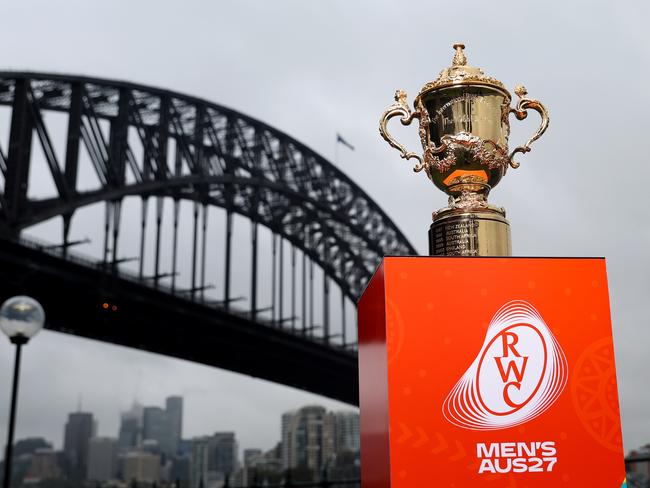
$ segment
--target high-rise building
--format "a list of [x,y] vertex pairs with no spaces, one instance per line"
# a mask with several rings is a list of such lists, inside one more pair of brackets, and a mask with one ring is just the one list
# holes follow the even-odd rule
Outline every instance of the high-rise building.
[[26,454],[33,454],[39,449],[52,449],[52,444],[43,438],[37,437],[31,437],[27,438],[21,439],[15,442],[13,450],[13,457],[17,458]]
[[142,441],[155,440],[161,453],[165,454],[168,457],[177,454],[182,436],[182,427],[183,401],[182,397],[174,396],[166,398],[166,408],[154,407],[145,407],[143,411],[142,434]]
[[358,452],[360,448],[359,415],[357,412],[335,412],[336,424],[336,441],[335,448],[337,452],[347,451],[350,452]]
[[118,446],[124,450],[132,450],[138,447],[141,441],[141,435],[142,429],[139,421],[136,418],[122,417],[120,427],[118,441]]
[[251,484],[254,479],[254,474],[257,470],[258,467],[263,467],[264,457],[263,453],[261,449],[252,449],[251,448],[243,450],[243,466],[241,470],[239,470],[237,477],[239,482],[239,486],[247,486]]
[[249,468],[254,467],[262,462],[263,458],[263,453],[261,449],[250,448],[243,451],[243,461],[244,467]]
[[92,437],[89,442],[88,462],[87,473],[87,480],[103,482],[116,479],[118,470],[118,442],[116,438],[100,437]]
[[132,450],[137,448],[140,444],[142,440],[143,407],[135,402],[134,405],[129,410],[122,412],[119,432],[118,443],[121,450]]
[[263,454],[263,461],[260,467],[270,472],[281,472],[282,468],[282,444],[280,441],[276,446]]
[[177,488],[188,488],[190,480],[191,459],[190,455],[184,454],[186,455],[176,455],[171,460],[171,467],[169,475],[169,480],[176,485]]
[[161,450],[159,446],[158,441],[154,439],[145,439],[141,444],[141,445],[139,450],[143,452],[147,452],[155,454],[161,454]]
[[233,474],[238,467],[238,445],[234,432],[217,432],[210,438],[210,442],[208,466],[208,471],[216,474],[218,479],[224,478]]
[[174,450],[171,427],[167,411],[159,407],[145,407],[143,419],[143,441],[154,440],[157,442],[160,452],[167,454],[173,454]]
[[334,414],[328,413],[324,407],[318,406],[306,406],[297,411],[284,414],[282,418],[283,468],[288,469],[300,467],[305,467],[319,472],[333,456],[335,452],[336,424]]
[[194,438],[192,441],[192,448],[190,466],[190,488],[200,488],[205,487],[208,480],[208,471],[210,444],[210,438],[206,436]]
[[133,451],[124,455],[123,462],[123,479],[128,482],[135,481],[141,483],[158,483],[160,479],[161,463],[161,458],[159,455],[146,452],[141,452]]
[[185,455],[190,456],[192,451],[192,440],[190,439],[182,439],[179,443],[178,454],[182,456]]
[[179,444],[182,438],[182,429],[183,407],[183,398],[179,396],[171,396],[166,399],[166,410],[167,416],[170,426],[170,435],[172,454],[178,454]]
[[282,466],[283,470],[289,469],[289,460],[291,456],[290,453],[293,448],[293,439],[291,434],[290,436],[290,430],[293,423],[293,420],[297,414],[297,411],[290,411],[284,413],[281,418],[281,444],[282,454],[281,452]]
[[26,483],[37,483],[44,480],[60,478],[62,473],[59,464],[59,454],[50,448],[37,448],[31,456],[31,461],[23,482]]
[[64,433],[64,454],[66,466],[66,472],[71,479],[79,480],[84,479],[87,469],[89,439],[93,437],[95,424],[91,413],[79,412],[69,414]]

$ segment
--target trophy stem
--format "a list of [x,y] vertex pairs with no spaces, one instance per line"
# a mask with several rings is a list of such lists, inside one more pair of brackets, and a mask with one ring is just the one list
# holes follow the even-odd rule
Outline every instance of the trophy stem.
[[511,248],[510,225],[506,219],[504,210],[490,205],[480,209],[452,208],[446,208],[434,214],[432,223],[429,230],[429,255],[434,256],[511,256]]

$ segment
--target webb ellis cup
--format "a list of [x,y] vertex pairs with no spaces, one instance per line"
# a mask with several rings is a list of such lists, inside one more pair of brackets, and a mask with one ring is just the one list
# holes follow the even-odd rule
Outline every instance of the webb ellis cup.
[[[505,210],[488,203],[487,198],[490,191],[506,174],[508,167],[516,168],[520,165],[513,159],[517,154],[529,152],[531,144],[543,134],[548,125],[548,113],[541,103],[528,97],[524,86],[517,86],[514,91],[518,98],[517,107],[511,108],[511,95],[500,81],[485,75],[481,69],[467,65],[463,44],[455,44],[452,66],[443,70],[436,80],[426,84],[415,98],[413,112],[408,106],[406,92],[398,90],[395,95],[396,102],[381,116],[380,133],[391,146],[399,150],[402,158],[418,160],[413,171],[418,172],[424,170],[431,181],[449,196],[448,207],[435,212],[429,232],[429,251],[431,255],[488,256],[507,256],[511,254],[511,244],[509,224],[505,217]],[[540,127],[526,143],[509,151],[508,142],[510,128],[509,116],[512,112],[518,120],[526,119],[529,109],[537,111],[542,118]],[[415,119],[419,119],[419,134],[424,151],[422,155],[409,151],[391,136],[387,128],[388,121],[397,115],[403,125],[408,125]]]

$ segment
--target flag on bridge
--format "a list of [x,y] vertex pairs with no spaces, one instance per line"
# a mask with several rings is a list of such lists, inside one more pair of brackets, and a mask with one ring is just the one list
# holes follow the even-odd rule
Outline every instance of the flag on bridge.
[[337,132],[337,145],[338,143],[342,144],[348,148],[353,151],[355,150],[354,146],[353,146],[348,142],[339,134]]

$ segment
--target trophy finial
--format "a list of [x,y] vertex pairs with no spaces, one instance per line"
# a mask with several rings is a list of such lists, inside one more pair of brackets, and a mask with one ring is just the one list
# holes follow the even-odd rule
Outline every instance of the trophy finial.
[[522,85],[517,85],[514,90],[516,95],[520,98],[521,98],[525,97],[528,93],[526,88]]
[[465,45],[462,43],[457,43],[452,46],[456,51],[452,63],[453,66],[465,66],[467,63],[467,59],[464,53]]

